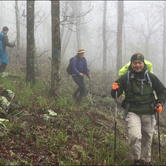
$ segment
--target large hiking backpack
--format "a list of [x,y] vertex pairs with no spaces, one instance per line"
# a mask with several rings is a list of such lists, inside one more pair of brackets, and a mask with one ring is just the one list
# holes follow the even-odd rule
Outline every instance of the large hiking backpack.
[[[128,69],[128,67],[129,67],[131,62],[129,62],[119,70],[118,75],[119,77],[126,73],[127,73]],[[147,70],[148,69],[150,73],[153,73],[152,63],[148,62],[150,61],[144,60],[144,61],[147,66]]]
[[[71,58],[70,57],[68,67],[66,69],[67,73],[71,75],[73,74],[73,60],[75,57],[75,56]],[[77,65],[78,63],[78,58],[77,60]]]
[[2,43],[3,33],[0,32],[0,56],[2,56],[3,52],[3,47]]

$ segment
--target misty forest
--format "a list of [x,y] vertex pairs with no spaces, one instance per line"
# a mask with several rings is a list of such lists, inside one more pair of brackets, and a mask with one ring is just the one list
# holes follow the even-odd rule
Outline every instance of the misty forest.
[[[0,26],[1,32],[4,26],[9,27],[8,38],[10,43],[15,43],[15,47],[6,47],[9,62],[4,72],[0,73],[0,165],[131,165],[132,161],[132,155],[130,151],[127,127],[124,117],[124,109],[120,106],[123,99],[120,95],[117,102],[111,96],[112,85],[118,78],[118,71],[129,62],[132,55],[136,53],[144,54],[145,60],[152,62],[153,72],[166,87],[166,68],[165,64],[166,60],[166,1],[106,1],[47,1],[32,1],[16,0],[14,1],[0,1]],[[84,76],[84,80],[86,85],[86,91],[80,103],[75,102],[72,96],[73,93],[78,87],[66,70],[70,59],[75,56],[81,47],[85,50],[84,56],[87,62],[87,66],[90,71],[91,78]],[[152,161],[154,165],[166,165],[166,126],[165,122],[166,114],[166,108],[164,107],[155,127],[152,142]],[[114,111],[117,110],[117,118]],[[10,92],[9,96],[5,95]]]

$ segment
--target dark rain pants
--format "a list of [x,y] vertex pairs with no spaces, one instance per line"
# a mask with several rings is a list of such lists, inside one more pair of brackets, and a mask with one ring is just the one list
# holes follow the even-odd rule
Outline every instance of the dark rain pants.
[[0,67],[0,72],[4,72],[6,68],[7,64],[5,62],[1,64]]
[[75,82],[78,86],[77,90],[74,92],[74,96],[77,96],[78,93],[80,93],[79,95],[79,99],[80,101],[83,96],[85,92],[85,86],[84,77],[82,76],[76,75],[72,75],[72,77]]

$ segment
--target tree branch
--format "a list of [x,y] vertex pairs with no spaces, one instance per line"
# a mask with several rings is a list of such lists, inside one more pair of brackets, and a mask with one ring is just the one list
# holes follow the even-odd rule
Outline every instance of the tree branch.
[[47,50],[43,52],[43,53],[36,57],[35,58],[41,57],[43,54],[51,50],[52,49],[48,50]]

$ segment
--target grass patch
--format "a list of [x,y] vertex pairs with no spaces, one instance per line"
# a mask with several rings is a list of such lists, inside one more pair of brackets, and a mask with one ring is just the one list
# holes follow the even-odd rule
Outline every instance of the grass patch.
[[[103,99],[96,97],[95,105],[90,105],[86,97],[84,97],[82,103],[78,105],[73,101],[72,94],[76,87],[73,81],[68,82],[66,77],[62,78],[62,88],[62,92],[60,96],[56,97],[51,97],[49,94],[49,87],[48,80],[38,78],[35,85],[29,83],[25,83],[25,79],[24,75],[20,75],[19,79],[7,77],[0,79],[0,84],[6,88],[12,90],[15,94],[14,100],[12,102],[14,109],[10,111],[14,114],[9,119],[12,124],[11,127],[19,129],[12,132],[7,127],[6,134],[0,139],[1,156],[2,160],[0,160],[2,163],[10,161],[10,165],[51,165],[52,163],[62,165],[114,165],[114,100],[109,97]],[[124,120],[117,118],[117,127],[116,152],[117,156],[116,165],[131,165],[131,160],[128,139],[124,138],[123,133],[127,133],[124,127],[125,123]],[[103,83],[99,87],[95,79],[92,79],[91,83],[94,84],[94,90],[105,92],[110,88]],[[47,119],[44,117],[47,108],[52,110],[58,115]],[[159,161],[157,155],[157,148],[155,147],[152,153],[156,162],[162,164],[165,162],[162,156],[162,162]],[[23,128],[22,125],[26,120],[27,124],[27,128]],[[164,149],[162,149],[162,154],[164,154]],[[17,114],[17,118],[13,117]],[[2,125],[0,128],[3,129]]]

